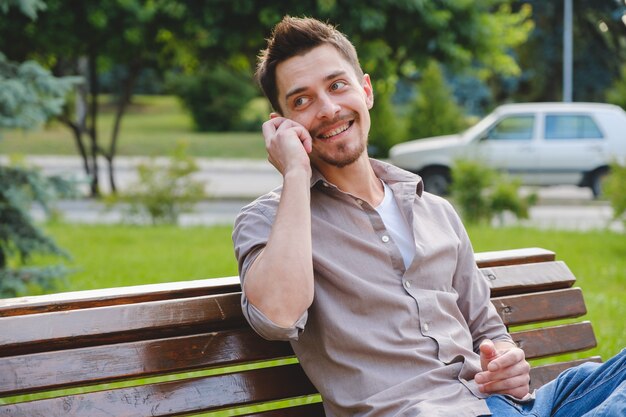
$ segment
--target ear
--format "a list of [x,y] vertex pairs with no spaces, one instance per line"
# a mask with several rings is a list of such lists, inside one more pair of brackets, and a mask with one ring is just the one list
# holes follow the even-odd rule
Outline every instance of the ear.
[[373,107],[374,101],[374,95],[373,88],[370,77],[368,74],[364,74],[362,82],[362,87],[364,91],[366,96],[366,100],[367,108],[370,109]]
[[281,117],[281,115],[279,113],[275,112],[271,112],[269,117],[271,118],[269,119],[275,119],[273,118]]

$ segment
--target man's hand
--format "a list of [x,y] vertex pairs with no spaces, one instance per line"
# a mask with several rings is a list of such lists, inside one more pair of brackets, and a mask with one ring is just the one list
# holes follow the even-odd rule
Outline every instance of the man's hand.
[[312,150],[312,139],[307,129],[300,124],[292,120],[277,115],[273,113],[270,119],[264,123],[262,128],[269,160],[283,176],[292,169],[303,168],[308,171],[310,176],[310,162],[308,155]]
[[530,375],[529,377],[530,366],[526,360],[524,351],[508,342],[496,342],[486,339],[480,344],[480,353],[481,365],[483,372],[476,373],[475,381],[478,385],[480,391],[487,394],[508,394],[520,399],[526,396],[529,392],[529,387]]

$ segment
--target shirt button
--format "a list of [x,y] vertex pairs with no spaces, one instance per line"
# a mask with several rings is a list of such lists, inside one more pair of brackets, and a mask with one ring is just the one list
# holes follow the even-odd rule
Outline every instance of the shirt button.
[[323,186],[325,187],[329,187],[329,184],[327,182],[323,182]]
[[423,328],[424,331],[427,332],[429,331],[429,327],[428,323],[424,323]]
[[384,243],[390,242],[388,241],[390,240],[389,236],[385,235],[383,236],[381,237],[383,238],[381,238]]
[[410,281],[404,281],[404,284],[405,288],[409,289],[411,286],[411,285]]
[[356,203],[359,205],[362,205],[363,203],[364,202],[360,199],[356,199]]

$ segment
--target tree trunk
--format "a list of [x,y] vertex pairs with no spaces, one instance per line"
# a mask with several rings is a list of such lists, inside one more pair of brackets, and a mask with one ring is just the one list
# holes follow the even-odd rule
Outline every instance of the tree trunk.
[[108,164],[109,181],[112,193],[117,193],[117,188],[114,173],[114,160],[117,150],[117,146],[122,119],[132,96],[134,87],[142,67],[140,61],[134,61],[129,68],[129,73],[122,85],[122,90],[118,101],[117,106],[113,129],[111,135],[110,147],[106,157]]
[[90,151],[92,170],[91,195],[95,197],[100,196],[99,185],[99,177],[98,156],[99,148],[98,144],[97,125],[98,108],[99,86],[97,70],[96,53],[90,53],[88,57],[89,87],[90,85],[90,108],[89,110],[91,126],[87,130],[90,137]]

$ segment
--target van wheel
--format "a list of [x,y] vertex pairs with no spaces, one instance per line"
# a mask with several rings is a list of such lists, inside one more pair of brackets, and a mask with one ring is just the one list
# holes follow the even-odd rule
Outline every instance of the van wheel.
[[448,195],[451,182],[449,170],[442,168],[430,168],[421,172],[420,175],[423,179],[425,191],[441,196]]
[[602,196],[603,182],[606,177],[608,173],[608,169],[600,169],[592,174],[590,185],[594,198],[598,198]]

